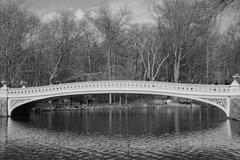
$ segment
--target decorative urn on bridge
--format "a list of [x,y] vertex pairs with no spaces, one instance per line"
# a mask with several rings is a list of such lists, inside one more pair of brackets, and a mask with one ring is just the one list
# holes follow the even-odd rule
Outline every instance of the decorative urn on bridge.
[[239,85],[238,81],[237,80],[239,79],[240,75],[238,74],[236,74],[232,76],[233,80],[232,84],[230,85]]
[[239,92],[240,90],[240,86],[237,80],[239,79],[240,75],[238,74],[236,74],[231,77],[233,77],[233,81],[230,86],[230,90],[233,94],[235,92]]
[[6,81],[3,80],[1,81],[2,89],[6,89],[7,88]]

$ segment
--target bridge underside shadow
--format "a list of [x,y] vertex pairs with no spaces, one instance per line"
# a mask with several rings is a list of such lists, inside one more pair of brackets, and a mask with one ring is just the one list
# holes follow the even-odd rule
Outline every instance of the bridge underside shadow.
[[[31,99],[23,102],[17,105],[10,111],[10,115],[12,116],[21,115],[25,115],[30,113],[32,108],[34,108],[36,103],[41,103],[42,101],[55,100],[53,99],[68,98],[73,96],[84,95],[97,95],[102,94],[100,95],[106,94],[110,94],[108,93],[99,93],[95,94],[89,93],[79,94],[80,93],[76,94],[63,96],[62,95],[60,96],[51,97],[51,98],[42,97],[35,99]],[[116,92],[112,92],[112,94],[119,94],[117,95],[123,94],[127,94],[144,95],[163,96],[167,96],[179,98],[183,98],[196,101],[197,102],[201,102],[199,103],[203,106],[207,106],[203,104],[208,104],[208,106],[216,107],[222,111],[227,117],[228,115],[226,109],[218,104],[216,104],[212,102],[207,101],[204,99],[197,98],[195,97],[177,96],[170,94],[154,94],[146,92],[147,93],[142,93],[124,92],[120,92],[122,93]]]
[[25,102],[24,102],[21,104],[15,107],[11,112],[11,116],[21,116],[28,115],[32,112],[33,112],[32,108],[39,108],[43,107],[47,108],[48,107],[51,105],[52,105],[49,101],[59,100],[60,99],[65,98],[69,98],[73,96],[55,96],[57,97],[45,98],[38,98],[36,101],[35,99]]
[[13,110],[11,113],[11,116],[24,116],[29,115],[32,111],[33,107],[34,109],[35,107],[34,103],[36,102],[32,103],[31,102],[26,104],[21,105]]

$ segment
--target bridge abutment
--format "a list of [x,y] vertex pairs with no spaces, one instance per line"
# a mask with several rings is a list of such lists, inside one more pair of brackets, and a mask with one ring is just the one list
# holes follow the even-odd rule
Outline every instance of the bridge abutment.
[[1,143],[6,143],[8,139],[8,120],[10,120],[6,117],[0,117],[0,136],[1,134],[0,139],[0,143],[3,142]]
[[1,88],[0,89],[0,116],[8,116],[8,95],[7,86],[5,85]]
[[234,118],[239,117],[240,117],[240,98],[231,98],[230,101],[230,117]]
[[234,80],[230,86],[230,104],[229,113],[229,117],[233,118],[240,117],[240,85],[237,81],[237,80],[235,79],[239,77],[237,76],[234,77],[233,75]]

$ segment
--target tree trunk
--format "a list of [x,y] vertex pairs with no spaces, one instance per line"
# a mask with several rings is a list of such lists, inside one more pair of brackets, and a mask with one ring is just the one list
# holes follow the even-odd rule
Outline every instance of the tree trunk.
[[126,92],[125,97],[125,104],[127,107],[128,101],[128,94]]
[[174,67],[174,82],[177,83],[178,83],[179,79],[179,67],[178,62],[175,62]]
[[174,79],[175,83],[178,83],[179,79],[180,66],[181,56],[181,49],[182,51],[181,47],[179,50],[178,47],[175,51],[174,64]]
[[93,72],[92,71],[91,66],[91,58],[88,52],[88,59],[89,69],[89,73]]
[[[111,48],[109,40],[110,41],[108,38],[108,69],[109,77],[108,77],[110,82],[111,79],[112,81],[111,68]],[[109,104],[112,104],[112,95],[110,92],[109,97]]]
[[53,79],[55,76],[57,72],[63,58],[63,54],[61,55],[60,56],[56,65],[55,66],[54,70],[49,79],[49,83],[52,84],[53,84]]
[[121,98],[122,100],[121,95],[120,93],[119,98],[119,106],[123,105],[121,103]]
[[207,49],[206,63],[206,84],[210,83],[209,82],[209,52],[208,45],[208,41],[207,39],[206,51]]
[[138,52],[136,53],[135,66],[135,76],[134,80],[137,80],[138,72]]
[[113,94],[109,93],[109,104],[112,104],[112,95]]

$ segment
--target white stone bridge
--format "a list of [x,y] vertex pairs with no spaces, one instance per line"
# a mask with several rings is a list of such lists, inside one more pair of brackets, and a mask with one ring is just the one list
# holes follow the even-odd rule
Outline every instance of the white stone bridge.
[[37,87],[15,88],[10,88],[3,86],[0,90],[0,115],[5,116],[11,116],[13,111],[21,105],[40,100],[52,98],[72,95],[91,94],[114,93],[121,93],[144,94],[163,95],[187,98],[207,103],[217,107],[223,111],[227,115],[225,116],[230,116],[238,112],[239,108],[240,96],[240,85],[235,81],[230,85],[211,85],[195,84],[173,83],[164,82],[146,81],[91,81],[89,82],[84,82],[66,83],[54,85],[41,86]]

